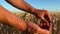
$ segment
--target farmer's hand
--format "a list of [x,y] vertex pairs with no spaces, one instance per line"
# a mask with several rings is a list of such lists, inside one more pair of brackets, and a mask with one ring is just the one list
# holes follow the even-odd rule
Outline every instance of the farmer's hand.
[[31,34],[49,34],[49,31],[45,29],[43,29],[36,24],[32,22],[29,22],[28,24],[27,22],[28,30],[30,33]]
[[47,31],[51,32],[52,28],[52,21],[50,13],[46,10],[35,10],[35,14],[33,15],[35,15],[43,21],[39,24],[40,28],[45,29]]
[[47,23],[52,21],[51,18],[51,17],[50,13],[46,10],[40,10],[36,9],[35,12],[35,14],[33,14],[42,20],[42,21]]
[[45,10],[40,10],[36,9],[27,3],[23,0],[15,0],[17,1],[13,0],[5,0],[13,6],[20,9],[21,10],[34,14],[35,12],[35,15],[44,21],[47,22],[47,21],[44,17],[46,14],[48,17],[50,21],[51,19],[48,12]]
[[52,21],[50,13],[46,10],[43,10],[35,9],[35,14],[34,15],[40,19],[41,19],[43,23],[42,24],[42,25],[49,26],[50,26],[51,21]]

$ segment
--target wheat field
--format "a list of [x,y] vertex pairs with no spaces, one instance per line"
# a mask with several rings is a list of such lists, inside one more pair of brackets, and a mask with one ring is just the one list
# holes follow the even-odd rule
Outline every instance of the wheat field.
[[[52,29],[52,34],[60,34],[60,14],[59,16],[60,12],[51,12],[52,20],[53,27],[52,25],[53,28]],[[25,13],[17,12],[12,12],[14,15],[18,17],[23,19],[28,22],[31,21],[32,21],[37,24],[39,24],[41,20],[39,19],[35,16],[29,13]],[[24,33],[20,31],[19,31],[16,29],[6,25],[0,23],[0,34],[27,34],[25,33]]]

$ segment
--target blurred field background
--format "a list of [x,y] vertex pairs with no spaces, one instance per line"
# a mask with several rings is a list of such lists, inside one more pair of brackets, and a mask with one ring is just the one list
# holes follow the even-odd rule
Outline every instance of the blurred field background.
[[[59,28],[60,22],[59,24],[60,20],[60,12],[50,12],[52,17],[53,26],[51,27],[53,27],[52,30],[52,34],[60,34],[60,26]],[[37,24],[39,24],[41,20],[39,19],[35,16],[29,13],[21,12],[11,12],[18,17],[23,19],[28,22],[31,21],[32,21]],[[17,31],[17,29],[10,27],[6,25],[4,25],[0,23],[0,34],[26,34],[20,31]]]

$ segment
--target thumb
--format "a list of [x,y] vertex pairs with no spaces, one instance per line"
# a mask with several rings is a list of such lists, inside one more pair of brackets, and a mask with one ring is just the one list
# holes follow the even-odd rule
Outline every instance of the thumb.
[[44,23],[48,23],[48,22],[43,16],[41,19]]

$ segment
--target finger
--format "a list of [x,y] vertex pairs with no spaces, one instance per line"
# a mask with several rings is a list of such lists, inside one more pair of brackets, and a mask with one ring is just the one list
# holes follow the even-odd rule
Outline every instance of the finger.
[[49,22],[50,27],[49,25],[49,31],[53,30],[52,29],[52,19],[50,14],[48,14],[48,18],[50,23]]
[[44,25],[50,26],[48,20],[48,18],[42,18]]
[[43,29],[49,30],[49,26],[47,26],[47,23],[42,23],[44,22],[40,23],[40,27]]
[[49,23],[48,22],[49,26],[51,26],[50,23],[52,23],[52,19],[50,14],[48,12],[47,16],[49,16],[45,19],[47,19]]
[[46,15],[49,22],[52,22],[51,15],[47,10],[45,14]]
[[41,19],[44,23],[48,23],[48,21],[43,17],[41,17]]
[[40,23],[42,24],[41,28],[49,30],[49,23],[45,23],[44,22]]
[[52,19],[50,13],[47,14],[49,22],[52,22]]
[[45,24],[47,24],[48,27],[50,24],[50,19],[48,14],[45,14],[44,18],[49,22]]
[[51,32],[52,30],[52,23],[50,23],[49,31]]
[[40,27],[42,28],[42,23],[40,23]]
[[44,23],[42,24],[45,26],[48,24]]
[[50,26],[50,23],[46,23],[46,26]]

